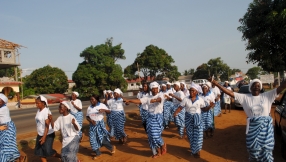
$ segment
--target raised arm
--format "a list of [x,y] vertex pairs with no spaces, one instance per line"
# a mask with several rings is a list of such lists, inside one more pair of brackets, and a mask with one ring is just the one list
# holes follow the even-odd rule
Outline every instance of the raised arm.
[[233,91],[229,90],[218,83],[217,81],[213,80],[212,79],[212,78],[207,79],[221,90],[228,95],[232,97],[234,97],[234,95]]
[[277,89],[277,94],[281,93],[286,87],[286,80],[283,80],[283,81]]

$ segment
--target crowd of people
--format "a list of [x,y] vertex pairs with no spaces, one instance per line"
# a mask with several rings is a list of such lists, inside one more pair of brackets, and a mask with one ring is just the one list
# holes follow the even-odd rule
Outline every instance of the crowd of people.
[[[246,141],[247,150],[249,154],[249,160],[260,161],[273,161],[274,136],[272,123],[272,119],[270,115],[271,104],[279,93],[286,88],[286,82],[283,82],[279,87],[269,91],[261,93],[262,85],[261,81],[257,79],[251,80],[249,88],[250,94],[240,94],[232,91],[226,81],[224,87],[210,77],[206,84],[200,85],[194,83],[187,85],[182,82],[175,82],[172,86],[170,82],[160,85],[156,82],[142,84],[136,99],[125,99],[121,90],[117,88],[113,91],[109,90],[104,91],[104,99],[102,102],[99,95],[92,95],[90,98],[91,105],[87,108],[86,119],[89,123],[89,139],[91,147],[94,153],[94,159],[98,159],[101,155],[100,148],[104,145],[113,155],[116,150],[116,146],[111,144],[111,139],[117,140],[119,143],[124,144],[128,141],[128,135],[124,132],[125,118],[124,106],[133,103],[138,105],[143,127],[148,137],[149,144],[152,154],[152,158],[157,158],[167,153],[167,145],[162,136],[164,129],[169,129],[171,121],[177,127],[179,137],[188,139],[190,146],[192,156],[199,158],[204,139],[213,138],[215,130],[214,116],[221,116],[221,103],[225,109],[225,113],[230,104],[230,98],[233,97],[241,103],[247,116]],[[80,93],[74,91],[70,101],[64,101],[60,103],[59,108],[60,116],[54,121],[46,98],[40,95],[36,100],[36,106],[38,109],[35,118],[37,126],[37,132],[36,145],[34,151],[35,155],[39,156],[42,162],[46,162],[48,156],[53,156],[60,159],[64,162],[78,162],[77,154],[81,140],[83,136],[81,130],[83,121],[82,104],[78,98]],[[10,117],[9,110],[6,105],[8,98],[4,95],[0,93],[0,162],[18,161],[22,162],[26,160],[26,156],[20,156],[16,143],[16,129],[14,124]],[[55,131],[61,131],[62,139],[62,149],[60,155],[52,148],[55,136]],[[105,114],[107,127],[106,129],[104,118]]]

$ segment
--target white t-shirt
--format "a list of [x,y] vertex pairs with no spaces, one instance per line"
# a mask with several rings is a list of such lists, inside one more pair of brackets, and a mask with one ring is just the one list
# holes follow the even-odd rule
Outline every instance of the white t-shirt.
[[104,113],[99,112],[99,109],[103,109],[108,110],[108,109],[105,104],[99,103],[97,103],[99,104],[94,107],[92,105],[88,107],[86,116],[89,116],[92,120],[97,121],[99,121],[103,119],[104,117]]
[[82,109],[82,104],[81,100],[77,99],[75,100],[71,100],[70,102],[71,110],[73,113],[77,113],[78,111],[72,104],[73,101],[75,105],[81,109]]
[[[230,98],[230,96],[225,93],[224,92],[224,96],[222,97],[226,98]],[[231,91],[232,91],[232,90],[230,86],[229,86],[227,87],[225,88]]]
[[[183,100],[186,96],[185,96],[184,92],[183,92],[180,90],[174,93],[173,94],[179,98]],[[174,105],[177,105],[181,103],[180,101],[179,101],[175,98],[171,99],[173,100]]]
[[118,98],[117,100],[115,99],[111,99],[107,101],[108,108],[112,111],[120,111],[124,110],[125,103],[124,103],[122,98]]
[[58,131],[61,130],[62,138],[63,136],[62,148],[63,148],[71,142],[78,133],[79,131],[77,131],[74,127],[72,123],[72,119],[74,119],[77,126],[79,130],[81,129],[80,125],[79,124],[76,119],[75,119],[73,115],[69,114],[66,116],[62,116],[64,115],[59,116],[57,119],[54,123],[54,131]]
[[[45,125],[45,120],[49,119],[48,118],[48,114],[52,114],[50,110],[48,109],[50,108],[46,108],[42,109],[42,111],[38,110],[35,118],[36,122],[38,135],[42,136],[44,135]],[[51,125],[50,123],[49,128],[47,135],[48,135],[54,132],[54,131],[51,126]]]
[[201,108],[204,108],[206,106],[204,100],[200,97],[198,95],[196,99],[193,103],[192,101],[189,97],[185,97],[180,104],[181,107],[185,107],[186,112],[188,112],[192,114],[198,113],[196,114],[201,114]]
[[[140,99],[144,97],[148,97],[150,94],[149,93],[141,92],[141,98],[138,99]],[[146,110],[148,109],[148,105],[147,104],[143,104],[142,102],[142,108]]]
[[[221,93],[218,87],[216,85],[213,89],[212,87],[211,90],[213,93],[216,99],[218,96],[219,95],[221,95]],[[220,97],[219,96],[218,101],[220,101]]]
[[205,95],[201,94],[202,99],[205,101],[205,105],[207,106],[210,105],[211,102],[215,103],[215,98],[214,94],[210,91]]
[[252,94],[242,94],[234,92],[234,96],[237,101],[241,104],[246,114],[249,118],[261,116],[269,116],[269,115],[271,108],[272,103],[275,99],[277,95],[277,90],[276,88],[272,90],[267,92],[261,93],[257,96],[252,96]]
[[11,121],[9,109],[7,106],[4,106],[0,108],[0,124],[3,124]]
[[[158,93],[158,94],[154,96],[152,95],[147,96],[140,99],[140,100],[143,106],[143,104],[146,104],[148,108],[149,109],[145,109],[148,110],[149,113],[154,114],[162,113],[163,112],[164,98],[163,94],[162,93]],[[152,99],[158,99],[156,98],[161,98],[161,102],[159,103],[160,102],[150,103],[151,98]]]

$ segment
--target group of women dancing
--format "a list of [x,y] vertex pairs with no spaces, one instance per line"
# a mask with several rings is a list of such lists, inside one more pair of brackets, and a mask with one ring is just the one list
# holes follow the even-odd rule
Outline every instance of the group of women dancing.
[[[250,161],[274,161],[272,153],[274,146],[274,137],[272,121],[270,114],[271,105],[277,95],[286,88],[286,81],[283,81],[279,87],[269,91],[261,93],[262,85],[261,81],[257,79],[251,80],[249,88],[252,94],[239,94],[228,89],[222,86],[212,78],[208,78],[209,82],[203,85],[192,84],[188,86],[181,82],[175,82],[172,88],[170,83],[160,85],[156,82],[142,84],[136,99],[129,99],[123,98],[122,91],[118,88],[113,91],[105,91],[103,101],[101,101],[99,95],[92,95],[90,98],[91,105],[87,108],[86,118],[89,123],[89,140],[96,159],[101,156],[100,147],[105,146],[112,154],[116,152],[116,147],[112,145],[110,139],[118,140],[120,144],[125,144],[128,140],[128,136],[124,130],[125,119],[124,106],[130,103],[138,104],[143,126],[148,136],[149,145],[152,152],[152,158],[157,158],[167,153],[167,146],[162,137],[163,130],[170,128],[170,122],[174,122],[178,130],[178,134],[180,138],[187,138],[190,143],[191,154],[195,157],[199,158],[203,143],[203,139],[210,138],[214,136],[214,116],[220,115],[220,91],[239,101],[242,105],[247,117],[246,142],[247,149]],[[71,101],[65,101],[59,104],[59,112],[61,115],[54,121],[46,98],[40,95],[36,100],[36,106],[38,110],[35,118],[38,132],[34,152],[43,162],[47,161],[47,156],[53,156],[59,158],[64,162],[78,162],[77,153],[79,148],[79,144],[83,135],[81,131],[83,119],[82,106],[81,101],[76,98],[80,95],[76,92],[73,92]],[[16,129],[14,124],[10,117],[9,110],[6,105],[8,100],[5,95],[0,94],[0,162],[8,162],[17,160],[21,162],[26,160],[26,156],[20,156],[16,143]],[[62,137],[62,149],[60,154],[55,151],[52,147],[55,136],[55,131],[61,131]],[[103,115],[107,116],[108,131],[106,128]]]

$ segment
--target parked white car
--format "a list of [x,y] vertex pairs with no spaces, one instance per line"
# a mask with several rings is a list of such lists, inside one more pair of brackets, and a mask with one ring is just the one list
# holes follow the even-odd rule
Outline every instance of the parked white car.
[[205,79],[195,79],[197,80],[193,80],[193,82],[200,85],[205,84],[209,81]]

